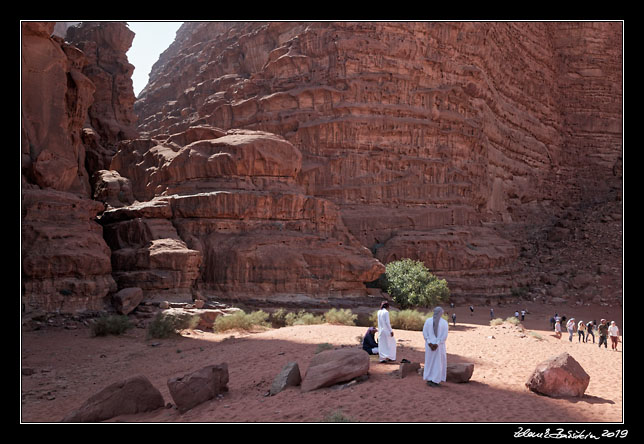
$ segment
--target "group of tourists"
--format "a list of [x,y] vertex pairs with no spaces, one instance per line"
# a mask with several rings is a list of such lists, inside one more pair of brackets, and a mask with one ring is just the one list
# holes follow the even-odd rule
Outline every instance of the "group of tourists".
[[564,325],[569,335],[569,340],[571,343],[576,329],[579,343],[588,343],[591,336],[594,345],[596,332],[599,337],[598,342],[600,348],[603,344],[606,349],[608,346],[608,338],[610,338],[612,350],[617,350],[617,345],[619,342],[619,330],[614,320],[609,322],[605,319],[601,319],[598,324],[596,320],[585,322],[582,320],[577,321],[574,317],[567,319],[566,316],[559,317],[557,313],[550,319],[551,326],[554,330],[557,338],[562,338],[562,325]]
[[[447,366],[447,359],[445,342],[448,334],[448,322],[442,318],[444,311],[441,307],[435,307],[432,316],[425,321],[422,333],[425,340],[425,361],[423,377],[428,386],[436,387],[446,380]],[[389,302],[383,301],[377,315],[378,327],[369,327],[363,339],[363,349],[372,355],[379,354],[379,363],[396,362],[396,342],[389,318]],[[380,333],[378,343],[375,339],[376,332]]]

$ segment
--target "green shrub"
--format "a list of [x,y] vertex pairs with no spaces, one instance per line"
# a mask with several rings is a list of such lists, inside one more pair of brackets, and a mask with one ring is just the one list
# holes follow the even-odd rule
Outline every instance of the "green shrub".
[[258,327],[269,327],[268,321],[269,315],[262,310],[246,313],[242,310],[239,310],[230,315],[220,316],[216,318],[213,328],[215,332],[220,332],[235,329],[244,330],[248,331]]
[[[416,310],[407,309],[398,311],[392,310],[389,311],[391,327],[397,329],[417,331],[422,331],[425,321],[432,315]],[[372,325],[377,327],[378,323],[377,318],[377,311],[374,311],[369,318]]]
[[334,324],[354,326],[358,315],[353,314],[350,309],[337,309],[333,308],[324,314],[324,319],[327,323]]
[[108,316],[104,316],[97,319],[92,323],[90,328],[92,336],[105,336],[110,334],[115,335],[120,335],[133,326],[127,316],[123,315],[110,315]]
[[393,328],[405,330],[422,331],[425,322],[429,315],[415,310],[406,309],[404,310],[390,312],[390,320]]
[[306,325],[323,324],[325,321],[322,315],[317,316],[311,313],[301,310],[297,313],[288,313],[285,317],[285,322],[287,326],[302,325]]
[[277,328],[286,326],[286,320],[287,310],[283,308],[280,308],[270,314],[270,319],[273,326]]
[[154,338],[158,339],[167,338],[178,334],[178,330],[195,328],[199,321],[199,316],[185,312],[158,312],[155,316],[150,324],[149,323],[147,334],[149,338]]
[[509,323],[513,325],[519,325],[520,323],[519,319],[515,316],[511,316],[511,317],[506,318],[505,322]]
[[490,325],[493,326],[497,326],[503,324],[503,319],[499,318],[494,318],[496,319],[490,320]]
[[355,422],[355,421],[347,416],[340,410],[336,410],[334,411],[329,413],[324,417],[323,422]]
[[426,307],[430,308],[448,300],[450,293],[447,283],[444,279],[439,279],[430,272],[421,261],[416,261],[409,259],[398,260],[386,264],[385,281],[386,289],[396,303],[403,309],[413,307]]

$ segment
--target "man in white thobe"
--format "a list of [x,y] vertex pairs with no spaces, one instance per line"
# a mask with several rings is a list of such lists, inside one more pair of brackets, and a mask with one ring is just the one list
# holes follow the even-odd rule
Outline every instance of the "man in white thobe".
[[388,302],[384,301],[381,305],[380,309],[377,313],[379,337],[378,343],[379,357],[380,362],[395,361],[396,359],[396,342],[390,322],[389,314],[388,310],[389,306]]
[[436,307],[433,312],[433,316],[426,320],[423,329],[423,336],[425,340],[425,362],[423,375],[423,379],[427,381],[427,385],[435,387],[446,380],[446,371],[447,363],[445,342],[448,334],[448,322],[442,318],[443,310],[441,307]]

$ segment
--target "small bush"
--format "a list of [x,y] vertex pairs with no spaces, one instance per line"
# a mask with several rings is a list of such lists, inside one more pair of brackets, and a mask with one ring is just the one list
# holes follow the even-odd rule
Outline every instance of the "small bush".
[[336,410],[334,411],[329,413],[324,417],[323,422],[355,422],[355,421],[347,416],[340,410]]
[[449,299],[450,293],[446,280],[439,279],[430,272],[421,261],[416,261],[409,259],[390,262],[386,265],[385,278],[385,286],[387,291],[401,308],[420,307],[432,307]]
[[405,310],[390,312],[392,328],[402,329],[403,330],[422,331],[425,322],[429,315],[415,310],[407,309]]
[[354,326],[358,315],[353,314],[350,309],[337,309],[333,308],[324,314],[324,319],[327,323],[334,324]]
[[541,335],[537,333],[532,331],[528,331],[527,333],[532,336],[536,339],[540,341],[542,341],[545,339]]
[[262,310],[246,313],[241,310],[233,313],[234,314],[223,316],[219,316],[215,321],[213,328],[215,332],[220,332],[235,329],[244,330],[248,331],[258,327],[266,328],[270,326],[267,321],[270,316]]
[[195,328],[199,321],[198,315],[180,312],[158,312],[155,316],[150,324],[149,323],[147,334],[149,338],[164,339],[176,335],[179,330]]
[[288,313],[285,317],[285,322],[287,326],[302,325],[308,325],[321,324],[325,323],[323,315],[317,316],[311,313],[301,310],[297,313]]
[[496,319],[490,320],[490,325],[493,326],[497,326],[503,324],[503,319],[499,318],[494,318]]
[[270,314],[270,319],[273,326],[277,328],[286,326],[286,317],[287,313],[286,309],[282,308],[277,309],[277,310]]
[[[398,311],[391,310],[389,311],[391,327],[397,329],[417,331],[422,331],[425,321],[432,315],[416,310],[407,309]],[[377,318],[377,311],[374,311],[369,318],[372,325],[377,327],[378,323]]]
[[511,317],[506,318],[505,322],[509,323],[516,326],[520,324],[520,320],[516,317],[515,316],[511,316]]
[[110,315],[96,319],[94,323],[90,326],[92,336],[105,336],[110,334],[115,335],[120,335],[133,326],[127,316],[123,315]]

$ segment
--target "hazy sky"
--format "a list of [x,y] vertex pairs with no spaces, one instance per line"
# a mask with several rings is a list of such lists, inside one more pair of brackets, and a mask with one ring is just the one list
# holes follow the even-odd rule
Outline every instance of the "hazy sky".
[[134,40],[130,49],[127,53],[128,60],[135,68],[132,77],[134,92],[137,97],[141,90],[146,86],[152,65],[157,61],[159,56],[174,40],[176,32],[183,22],[128,22],[129,27],[135,34]]

